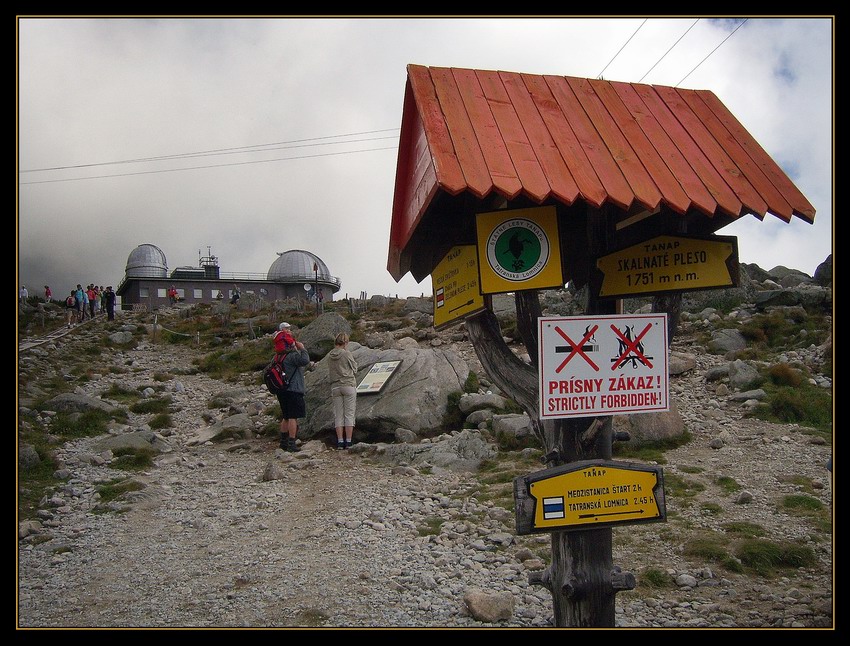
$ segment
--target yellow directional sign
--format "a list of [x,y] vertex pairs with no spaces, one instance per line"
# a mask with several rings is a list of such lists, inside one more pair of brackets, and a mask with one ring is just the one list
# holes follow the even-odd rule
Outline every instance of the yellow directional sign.
[[611,297],[674,291],[698,290],[736,286],[739,281],[737,238],[732,236],[705,238],[698,238],[674,236],[660,236],[623,249],[598,259],[597,266],[603,275],[599,297]]
[[517,520],[517,530],[519,534],[570,529],[584,529],[615,524],[661,521],[666,520],[662,469],[658,467],[609,461],[582,461],[568,464],[515,479],[514,486]]
[[480,290],[476,245],[454,246],[432,272],[432,285],[434,300],[434,327],[438,328],[459,319],[480,311],[486,306]]

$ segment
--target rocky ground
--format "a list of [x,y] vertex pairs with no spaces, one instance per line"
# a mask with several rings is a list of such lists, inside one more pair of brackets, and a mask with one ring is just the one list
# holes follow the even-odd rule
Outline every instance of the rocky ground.
[[[91,437],[66,444],[58,455],[70,475],[40,511],[40,525],[18,542],[18,628],[211,628],[541,628],[553,625],[549,591],[529,584],[528,575],[545,567],[549,535],[515,536],[513,515],[484,496],[476,474],[430,473],[374,460],[363,445],[341,453],[313,440],[298,454],[282,453],[268,435],[218,444],[189,445],[185,440],[204,424],[208,401],[223,385],[202,374],[179,374],[191,361],[190,349],[142,344],[136,349],[111,355],[117,366],[131,363],[140,384],[170,370],[180,377],[165,384],[174,402],[174,425],[167,439],[174,449],[141,474],[116,472]],[[614,528],[614,563],[638,576],[638,588],[617,595],[616,626],[627,628],[833,628],[833,537],[805,514],[791,513],[780,505],[783,496],[804,491],[831,509],[832,493],[825,466],[833,448],[796,425],[778,425],[745,418],[742,405],[717,395],[717,384],[707,383],[704,372],[724,359],[693,349],[684,334],[677,349],[694,353],[697,368],[671,379],[671,392],[694,439],[666,453],[665,476],[700,484],[686,497],[667,494],[667,522]],[[685,548],[695,537],[727,535],[723,527],[735,521],[761,527],[767,540],[811,547],[817,564],[766,576],[731,572],[709,557],[689,555]],[[122,512],[97,513],[97,486],[123,475],[136,477],[146,486],[122,502]],[[41,348],[49,355],[99,334],[95,322]],[[259,387],[245,392],[242,405],[260,410],[272,397]],[[80,385],[82,393],[100,395],[111,378],[105,365],[103,375]],[[475,370],[476,360],[467,341],[455,345]],[[730,494],[718,484],[723,477],[734,479],[742,490]],[[130,413],[129,427],[143,426],[148,418]],[[656,585],[648,585],[652,570],[664,574]]]

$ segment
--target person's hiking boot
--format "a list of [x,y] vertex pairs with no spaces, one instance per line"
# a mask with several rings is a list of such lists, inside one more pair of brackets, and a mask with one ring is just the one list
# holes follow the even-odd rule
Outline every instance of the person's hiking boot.
[[345,448],[345,444],[343,440],[338,440],[336,446],[337,450],[341,450]]
[[351,447],[352,443],[352,441],[350,440],[345,440],[344,447],[345,449],[349,449]]
[[288,442],[286,450],[290,452],[297,452],[301,451],[301,448],[297,446],[295,438],[288,438]]
[[282,433],[280,439],[279,447],[284,450],[288,450],[288,435]]

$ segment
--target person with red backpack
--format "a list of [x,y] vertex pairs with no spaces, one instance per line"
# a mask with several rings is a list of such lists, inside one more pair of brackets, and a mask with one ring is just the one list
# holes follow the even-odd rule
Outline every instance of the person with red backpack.
[[71,328],[77,318],[78,311],[77,307],[76,290],[70,289],[70,295],[65,299],[66,319],[67,328]]
[[303,344],[295,340],[286,328],[282,328],[279,333],[286,331],[286,334],[281,336],[285,354],[282,361],[288,385],[285,391],[276,394],[281,408],[282,417],[280,425],[280,448],[290,452],[296,452],[301,450],[296,443],[296,439],[298,427],[298,419],[306,416],[305,387],[303,368],[311,363],[309,355]]

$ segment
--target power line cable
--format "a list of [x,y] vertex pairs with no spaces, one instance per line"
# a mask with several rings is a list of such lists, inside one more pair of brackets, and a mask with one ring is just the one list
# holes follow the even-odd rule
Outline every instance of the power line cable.
[[644,20],[635,31],[624,44],[620,49],[603,69],[597,76],[596,79],[601,79],[604,72],[619,55],[628,44],[640,30],[644,25],[648,19],[644,19]]
[[240,162],[225,164],[216,164],[183,168],[154,170],[150,171],[143,171],[86,177],[45,180],[26,182],[20,182],[19,185],[26,185],[65,182],[119,177],[176,172],[183,171],[246,165],[322,157],[349,154],[387,150],[396,150],[397,146],[367,149],[329,153],[263,160],[259,160]]
[[678,87],[683,82],[716,51],[721,46],[741,27],[749,20],[746,17],[741,23],[737,25],[735,29],[725,38],[704,58],[673,87]]
[[701,19],[697,18],[691,25],[676,41],[637,82],[641,83],[643,80],[672,50],[699,21]]
[[[287,148],[305,147],[307,145],[329,145],[362,142],[373,139],[360,139],[312,144],[307,144],[303,146],[283,146],[287,144],[298,144],[305,142],[318,141],[343,137],[350,137],[399,130],[399,128],[385,129],[293,140],[237,147],[215,149],[142,158],[85,164],[20,170],[19,173],[26,173],[61,170],[119,164],[135,163],[207,156],[218,154],[230,154],[246,152],[262,152],[262,150],[248,150],[263,148],[267,150],[276,150],[282,147]],[[383,137],[384,139],[393,137]],[[269,148],[274,146],[278,148]]]

